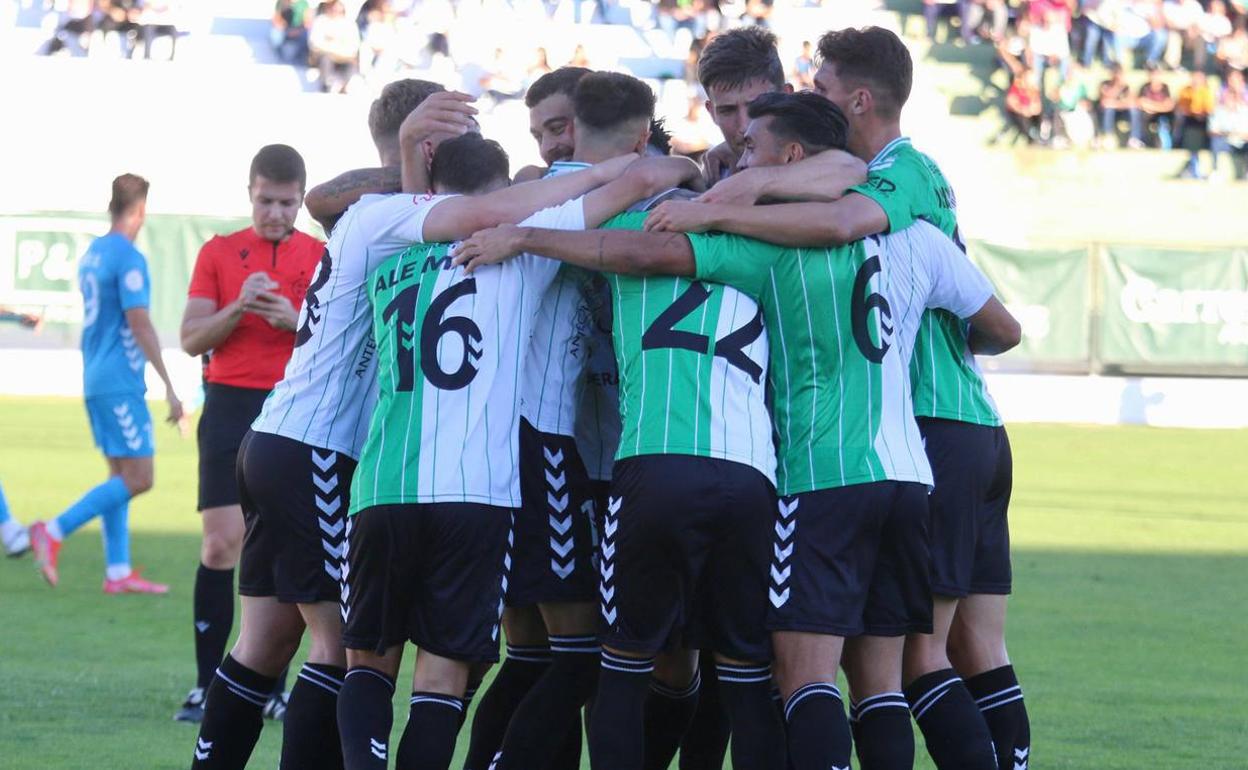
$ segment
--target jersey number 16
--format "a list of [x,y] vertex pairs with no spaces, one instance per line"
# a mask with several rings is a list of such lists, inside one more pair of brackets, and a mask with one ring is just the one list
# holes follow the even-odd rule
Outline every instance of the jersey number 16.
[[[479,372],[476,364],[483,352],[481,330],[472,319],[464,316],[443,317],[451,304],[461,297],[476,294],[477,288],[475,279],[470,278],[446,288],[430,302],[420,327],[420,369],[426,380],[440,390],[457,390],[468,386]],[[415,389],[415,336],[416,314],[420,284],[414,284],[404,288],[383,309],[382,318],[385,323],[394,323],[396,365],[398,372],[397,392],[409,392]],[[449,334],[459,335],[464,356],[454,371],[442,370],[438,354],[439,345],[443,337]]]

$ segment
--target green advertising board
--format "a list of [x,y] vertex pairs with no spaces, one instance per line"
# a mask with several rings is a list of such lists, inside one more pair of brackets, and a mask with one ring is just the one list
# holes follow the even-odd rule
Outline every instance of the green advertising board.
[[1210,372],[1248,374],[1248,249],[1195,251],[1133,246],[1105,246],[1100,255],[1100,294],[1099,355],[1104,367],[1134,371],[1160,370],[1193,373]]
[[973,241],[968,247],[968,254],[993,283],[998,296],[1020,322],[1024,337],[1018,347],[998,359],[1004,368],[1019,369],[1047,368],[1073,370],[1087,370],[1091,360],[1089,329],[1091,318],[1092,280],[1089,248],[1041,249],[1012,248]]
[[[82,318],[81,298],[77,285],[77,263],[93,239],[108,232],[108,221],[105,216],[77,213],[43,213],[23,215],[0,215],[0,304],[44,316],[47,323],[56,326],[77,326]],[[248,219],[150,214],[135,244],[148,259],[153,286],[151,311],[155,327],[165,336],[176,335],[185,303],[186,291],[195,259],[201,246],[214,235],[233,232],[249,225]]]

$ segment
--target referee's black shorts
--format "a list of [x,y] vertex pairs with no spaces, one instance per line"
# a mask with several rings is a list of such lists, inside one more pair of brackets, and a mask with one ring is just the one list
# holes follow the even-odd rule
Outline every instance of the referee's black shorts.
[[215,383],[204,383],[205,399],[197,430],[198,459],[198,511],[240,504],[236,468],[237,455],[244,436],[260,412],[269,390],[236,387]]

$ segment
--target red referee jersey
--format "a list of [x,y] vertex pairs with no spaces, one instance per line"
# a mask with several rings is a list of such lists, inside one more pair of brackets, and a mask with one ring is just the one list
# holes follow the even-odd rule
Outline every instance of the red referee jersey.
[[[236,300],[247,277],[255,272],[263,272],[279,284],[278,291],[299,308],[325,245],[316,238],[296,230],[284,241],[276,242],[261,238],[252,227],[235,233],[212,238],[201,249],[195,264],[188,292],[188,297],[212,300],[220,308]],[[225,341],[212,351],[205,373],[208,382],[246,388],[271,389],[282,377],[293,348],[295,333],[276,329],[255,313],[245,313]]]

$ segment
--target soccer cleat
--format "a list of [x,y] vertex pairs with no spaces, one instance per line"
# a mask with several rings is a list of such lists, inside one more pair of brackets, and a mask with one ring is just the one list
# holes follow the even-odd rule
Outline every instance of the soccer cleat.
[[286,713],[288,702],[288,693],[282,693],[280,694],[271,696],[263,709],[262,716],[266,719],[282,722]]
[[203,718],[205,697],[205,689],[196,687],[190,691],[185,701],[173,717],[174,721],[197,723],[201,722]]
[[169,593],[169,586],[149,581],[141,577],[138,571],[134,570],[127,577],[116,580],[106,578],[103,585],[103,591],[107,594],[147,594],[161,595]]
[[19,557],[26,553],[30,548],[31,542],[28,530],[23,527],[15,530],[10,537],[4,540],[3,545],[7,556],[12,558]]
[[29,530],[30,546],[33,553],[36,565],[49,584],[54,587],[58,584],[59,578],[57,567],[61,542],[55,539],[48,533],[46,522],[38,521],[31,524]]

